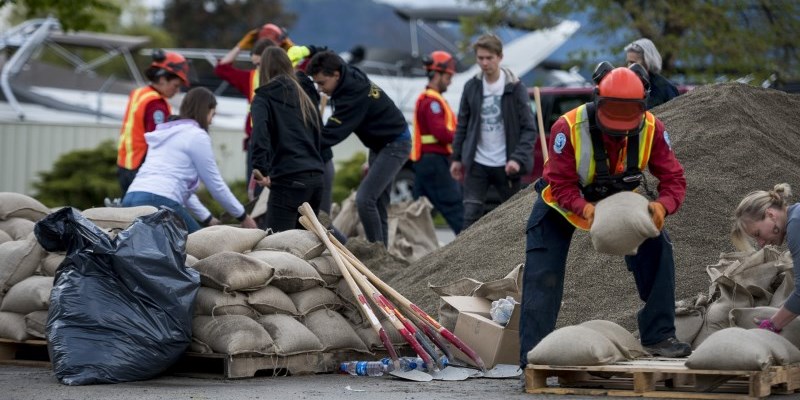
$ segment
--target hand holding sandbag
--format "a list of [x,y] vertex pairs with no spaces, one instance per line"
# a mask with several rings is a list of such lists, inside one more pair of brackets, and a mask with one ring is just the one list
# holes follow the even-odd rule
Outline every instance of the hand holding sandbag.
[[649,200],[638,193],[632,192],[620,192],[598,202],[594,207],[594,217],[591,225],[590,234],[593,246],[599,252],[615,255],[635,255],[639,247],[647,238],[659,237],[659,231],[655,225],[649,211]]
[[760,321],[759,322],[756,318],[756,323],[758,324],[758,328],[761,329],[767,330],[776,333],[780,333],[781,331],[772,321],[772,320],[768,318]]
[[659,231],[661,231],[664,225],[665,218],[666,214],[666,210],[663,204],[657,201],[653,201],[648,204],[648,209],[651,215],[654,224]]
[[587,220],[588,222],[588,226],[591,227],[593,223],[595,211],[595,206],[591,203],[587,203],[584,207],[582,213],[583,218]]

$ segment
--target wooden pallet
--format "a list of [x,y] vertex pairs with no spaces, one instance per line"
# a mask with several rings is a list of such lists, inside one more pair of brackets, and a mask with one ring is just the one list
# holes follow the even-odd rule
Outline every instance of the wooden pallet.
[[46,340],[30,340],[19,342],[6,339],[0,339],[0,364],[5,365],[27,366],[51,368]]
[[705,399],[758,399],[774,394],[789,394],[800,390],[800,364],[772,367],[764,371],[695,370],[685,367],[685,359],[649,358],[600,366],[562,366],[528,365],[525,371],[526,377],[526,392],[540,394],[575,394],[587,396],[653,397]]
[[232,355],[214,353],[210,354],[187,352],[181,360],[170,370],[171,374],[207,378],[221,378],[225,379],[248,378],[256,376],[306,375],[320,373],[328,373],[337,371],[341,362],[355,360],[370,360],[377,359],[385,355],[372,355],[350,351],[340,351],[300,354],[291,356],[259,355],[250,354]]

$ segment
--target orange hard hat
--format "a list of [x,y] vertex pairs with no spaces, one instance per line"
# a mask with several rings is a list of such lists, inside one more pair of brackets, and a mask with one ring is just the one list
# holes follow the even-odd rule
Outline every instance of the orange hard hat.
[[188,78],[189,66],[185,57],[178,53],[169,51],[165,52],[161,50],[156,50],[153,54],[153,62],[151,63],[151,67],[159,68],[178,76],[186,87],[191,86]]
[[452,55],[445,51],[435,51],[430,54],[430,56],[423,59],[423,62],[427,71],[436,71],[444,73],[454,74],[456,71],[456,62]]
[[287,36],[286,32],[283,28],[271,23],[269,23],[262,26],[258,33],[258,38],[261,39],[266,38],[270,40],[276,44],[276,45],[280,45]]
[[598,124],[607,131],[616,132],[628,132],[632,134],[638,133],[638,129],[641,125],[646,108],[646,102],[648,91],[648,85],[647,78],[642,76],[640,71],[630,68],[620,67],[608,70],[600,71],[601,75],[597,77],[598,81],[596,92],[596,116]]

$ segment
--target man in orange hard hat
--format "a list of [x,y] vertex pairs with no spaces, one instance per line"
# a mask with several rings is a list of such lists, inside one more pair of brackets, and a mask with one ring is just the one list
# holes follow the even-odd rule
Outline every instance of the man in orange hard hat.
[[535,183],[540,195],[533,207],[527,226],[526,261],[524,272],[520,337],[520,364],[527,365],[527,353],[554,329],[562,299],[567,256],[574,229],[590,230],[594,216],[594,203],[618,192],[635,190],[643,181],[642,171],[646,168],[658,179],[658,196],[648,204],[651,216],[661,235],[643,241],[636,255],[625,257],[626,264],[634,276],[639,296],[645,303],[638,313],[638,323],[642,345],[653,355],[668,357],[685,357],[691,353],[691,346],[676,339],[674,305],[675,301],[674,260],[671,241],[663,228],[665,216],[676,212],[684,200],[686,187],[684,171],[672,150],[668,134],[662,122],[646,110],[649,86],[646,69],[636,63],[626,68],[615,68],[605,61],[599,65],[593,76],[596,85],[594,101],[580,106],[561,116],[551,129],[549,158],[544,168],[543,179]]
[[452,152],[451,146],[455,132],[456,118],[449,105],[441,94],[447,90],[456,71],[456,61],[449,52],[435,51],[423,60],[429,81],[425,90],[417,99],[413,123],[412,146],[410,158],[414,163],[415,178],[414,187],[414,197],[426,196],[443,216],[456,235],[463,228],[463,206],[460,185],[451,176],[449,170],[450,156]]

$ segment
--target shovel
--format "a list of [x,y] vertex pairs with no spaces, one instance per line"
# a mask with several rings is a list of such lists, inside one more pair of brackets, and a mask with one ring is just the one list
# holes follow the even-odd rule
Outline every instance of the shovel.
[[471,376],[471,372],[467,369],[456,367],[448,366],[438,371],[430,372],[430,374],[434,380],[451,381],[462,381],[467,379]]
[[418,382],[428,382],[434,379],[430,374],[417,370],[401,371],[403,370],[395,370],[388,373],[391,374],[390,375],[401,379]]

